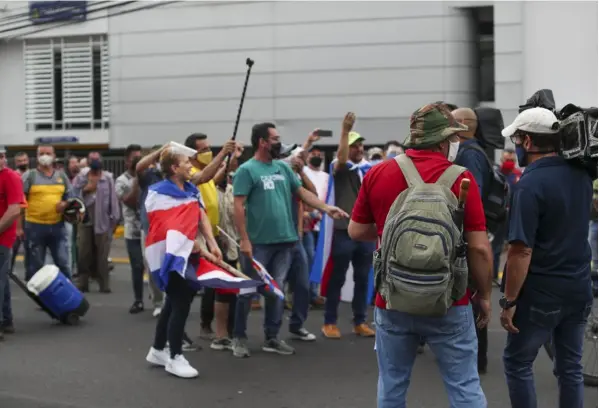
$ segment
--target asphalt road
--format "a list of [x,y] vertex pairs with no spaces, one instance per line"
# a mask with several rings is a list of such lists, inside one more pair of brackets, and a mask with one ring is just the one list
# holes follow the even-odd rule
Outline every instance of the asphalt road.
[[[202,351],[187,354],[187,358],[200,372],[199,379],[185,380],[170,377],[162,370],[148,367],[144,359],[152,340],[155,322],[149,311],[139,315],[128,315],[131,299],[131,288],[127,265],[117,265],[113,275],[113,294],[89,293],[90,311],[79,327],[66,327],[53,322],[13,285],[15,320],[18,332],[0,343],[0,408],[186,408],[194,406],[237,408],[257,407],[266,408],[363,408],[376,406],[377,367],[372,339],[355,338],[351,333],[349,305],[343,305],[340,324],[345,336],[339,341],[319,339],[314,343],[293,343],[297,348],[296,356],[273,356],[260,351],[262,312],[252,312],[249,332],[253,356],[248,359],[235,359],[230,353],[211,351],[206,342]],[[449,406],[432,352],[428,351],[418,358],[413,373],[408,399],[410,408],[439,408]],[[489,373],[483,377],[483,385],[490,407],[510,407],[500,358],[506,337],[495,316],[490,327]],[[535,367],[539,407],[556,408],[557,388],[549,359],[541,352]],[[195,301],[187,329],[192,336],[199,334],[199,301]],[[322,320],[322,311],[312,311],[306,327],[317,333]],[[586,407],[596,407],[597,388],[586,388]],[[20,263],[17,272],[23,274]],[[288,335],[285,327],[283,337]]]

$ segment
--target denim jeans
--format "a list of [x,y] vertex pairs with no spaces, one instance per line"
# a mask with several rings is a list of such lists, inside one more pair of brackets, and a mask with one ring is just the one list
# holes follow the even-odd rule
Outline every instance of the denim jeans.
[[584,395],[581,359],[583,351],[584,330],[591,306],[587,303],[569,304],[537,304],[526,299],[521,299],[518,303],[513,322],[519,330],[518,334],[508,334],[507,342],[504,352],[504,367],[512,408],[537,408],[537,401],[533,373],[533,364],[541,347],[552,337],[554,350],[554,371],[558,379],[559,391],[559,408],[582,408]]
[[308,258],[302,242],[298,241],[294,246],[292,252],[292,258],[288,276],[289,283],[293,289],[293,297],[292,308],[289,326],[290,331],[296,331],[302,328],[307,318],[310,301],[310,292],[309,275],[310,271],[308,263]]
[[[302,243],[307,257],[308,273],[311,269],[314,261],[315,253],[315,240],[314,235],[312,231],[307,231],[303,233]],[[318,298],[318,283],[309,282],[310,290],[310,302]]]
[[10,284],[8,275],[11,269],[11,258],[12,248],[8,248],[0,245],[0,325],[11,325],[13,321],[11,302]]
[[594,280],[596,280],[596,276],[598,269],[598,221],[591,221],[589,231],[589,237],[588,239],[591,247],[592,253],[592,273],[594,273]]
[[375,249],[375,243],[360,242],[351,240],[346,230],[335,230],[331,249],[333,261],[333,268],[327,289],[324,319],[326,324],[337,324],[338,308],[340,302],[341,290],[345,282],[347,270],[351,261],[353,267],[354,277],[354,293],[352,304],[355,326],[366,322],[367,302],[369,296],[368,291],[368,282],[372,261],[373,253]]
[[131,268],[134,297],[136,302],[143,302],[143,286],[144,264],[141,239],[126,239],[125,241]]
[[406,408],[406,397],[413,365],[417,354],[417,350],[420,340],[424,339],[434,354],[446,388],[451,408],[487,408],[487,402],[481,387],[477,367],[477,341],[472,309],[470,305],[452,307],[444,317],[422,317],[391,310],[375,309],[376,333],[376,351],[379,369],[378,392],[378,408]]
[[48,248],[55,264],[63,274],[70,278],[71,272],[67,247],[67,233],[63,222],[51,225],[38,224],[34,223],[26,222],[24,227],[28,254],[28,258],[26,274],[26,280],[28,280],[40,269],[45,265],[46,257],[46,251]]
[[[292,258],[294,243],[286,243],[282,244],[260,245],[253,245],[253,257],[264,266],[279,286],[281,288],[285,287],[283,286],[290,268]],[[264,329],[266,339],[268,340],[277,337],[282,323],[284,301],[269,293],[265,298]],[[234,337],[241,339],[247,338],[246,330],[247,322],[251,307],[251,300],[256,295],[252,292],[247,294],[240,294],[237,301],[235,318]],[[240,253],[240,261],[243,273],[252,278],[259,279],[251,264],[251,260],[244,255]],[[263,293],[263,288],[259,287],[258,292]]]

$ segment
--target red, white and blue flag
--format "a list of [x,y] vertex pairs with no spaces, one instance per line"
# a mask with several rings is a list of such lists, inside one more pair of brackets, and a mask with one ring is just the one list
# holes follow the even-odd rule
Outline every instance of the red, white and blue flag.
[[[263,284],[264,285],[262,289],[265,295],[272,294],[276,296],[281,299],[285,298],[284,292],[280,288],[272,276],[268,272],[264,266],[261,263],[254,259],[252,259],[252,267],[257,273],[261,279]],[[248,289],[243,289],[238,292],[241,294],[252,293],[257,291],[256,288],[250,288]]]
[[[331,253],[334,229],[334,220],[329,216],[323,213],[323,218],[320,225],[320,231],[316,248],[315,256],[310,275],[310,281],[321,285],[321,295],[326,297],[329,282],[333,268],[333,263]],[[334,166],[337,160],[331,162],[329,174],[330,174],[326,198],[326,203],[332,206],[336,205],[335,204]],[[350,171],[357,171],[362,183],[365,174],[369,171],[372,166],[368,161],[364,160],[358,164],[350,162],[346,163]],[[374,291],[374,271],[372,267],[369,276],[368,301],[370,304]]]
[[205,287],[228,289],[255,288],[263,283],[259,281],[241,278],[232,274],[191,252],[198,232],[198,226],[201,214],[200,207],[200,195],[198,189],[192,184],[187,182],[184,186],[185,191],[181,190],[172,181],[166,180],[155,184],[150,187],[145,203],[149,224],[149,229],[145,244],[145,253],[149,269],[158,287],[164,291],[168,284],[170,273],[177,273],[198,289]]

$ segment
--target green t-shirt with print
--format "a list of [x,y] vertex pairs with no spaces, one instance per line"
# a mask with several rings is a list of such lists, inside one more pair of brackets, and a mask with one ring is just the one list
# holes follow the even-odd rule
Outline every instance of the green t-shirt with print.
[[289,165],[281,161],[274,161],[270,163],[266,163],[252,159],[239,167],[234,176],[233,185],[234,196],[246,196],[246,226],[249,238],[252,244],[264,244],[290,243],[298,240],[297,228],[294,221],[291,199],[292,195],[301,185]]

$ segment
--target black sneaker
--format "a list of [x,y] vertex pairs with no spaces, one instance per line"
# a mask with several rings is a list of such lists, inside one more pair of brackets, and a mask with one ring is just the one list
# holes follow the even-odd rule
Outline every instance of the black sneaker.
[[3,323],[0,327],[0,331],[1,331],[5,334],[14,334],[15,332],[15,328],[13,323],[11,322],[6,322],[8,323]]
[[140,313],[144,311],[144,306],[143,302],[139,301],[135,301],[129,310],[129,313],[132,314],[136,314]]
[[202,348],[200,345],[192,341],[186,333],[184,333],[183,343],[182,346],[182,350],[186,352],[193,352],[201,350]]
[[300,328],[299,330],[290,330],[290,332],[293,336],[296,339],[309,342],[314,341],[316,340],[316,336],[304,328]]
[[233,345],[232,341],[228,338],[223,338],[219,339],[214,339],[211,343],[210,347],[211,349],[220,351],[227,350],[231,350],[233,349]]
[[269,339],[264,343],[262,347],[263,351],[267,352],[276,353],[282,355],[291,355],[295,354],[295,349],[287,344],[283,341],[276,339]]

